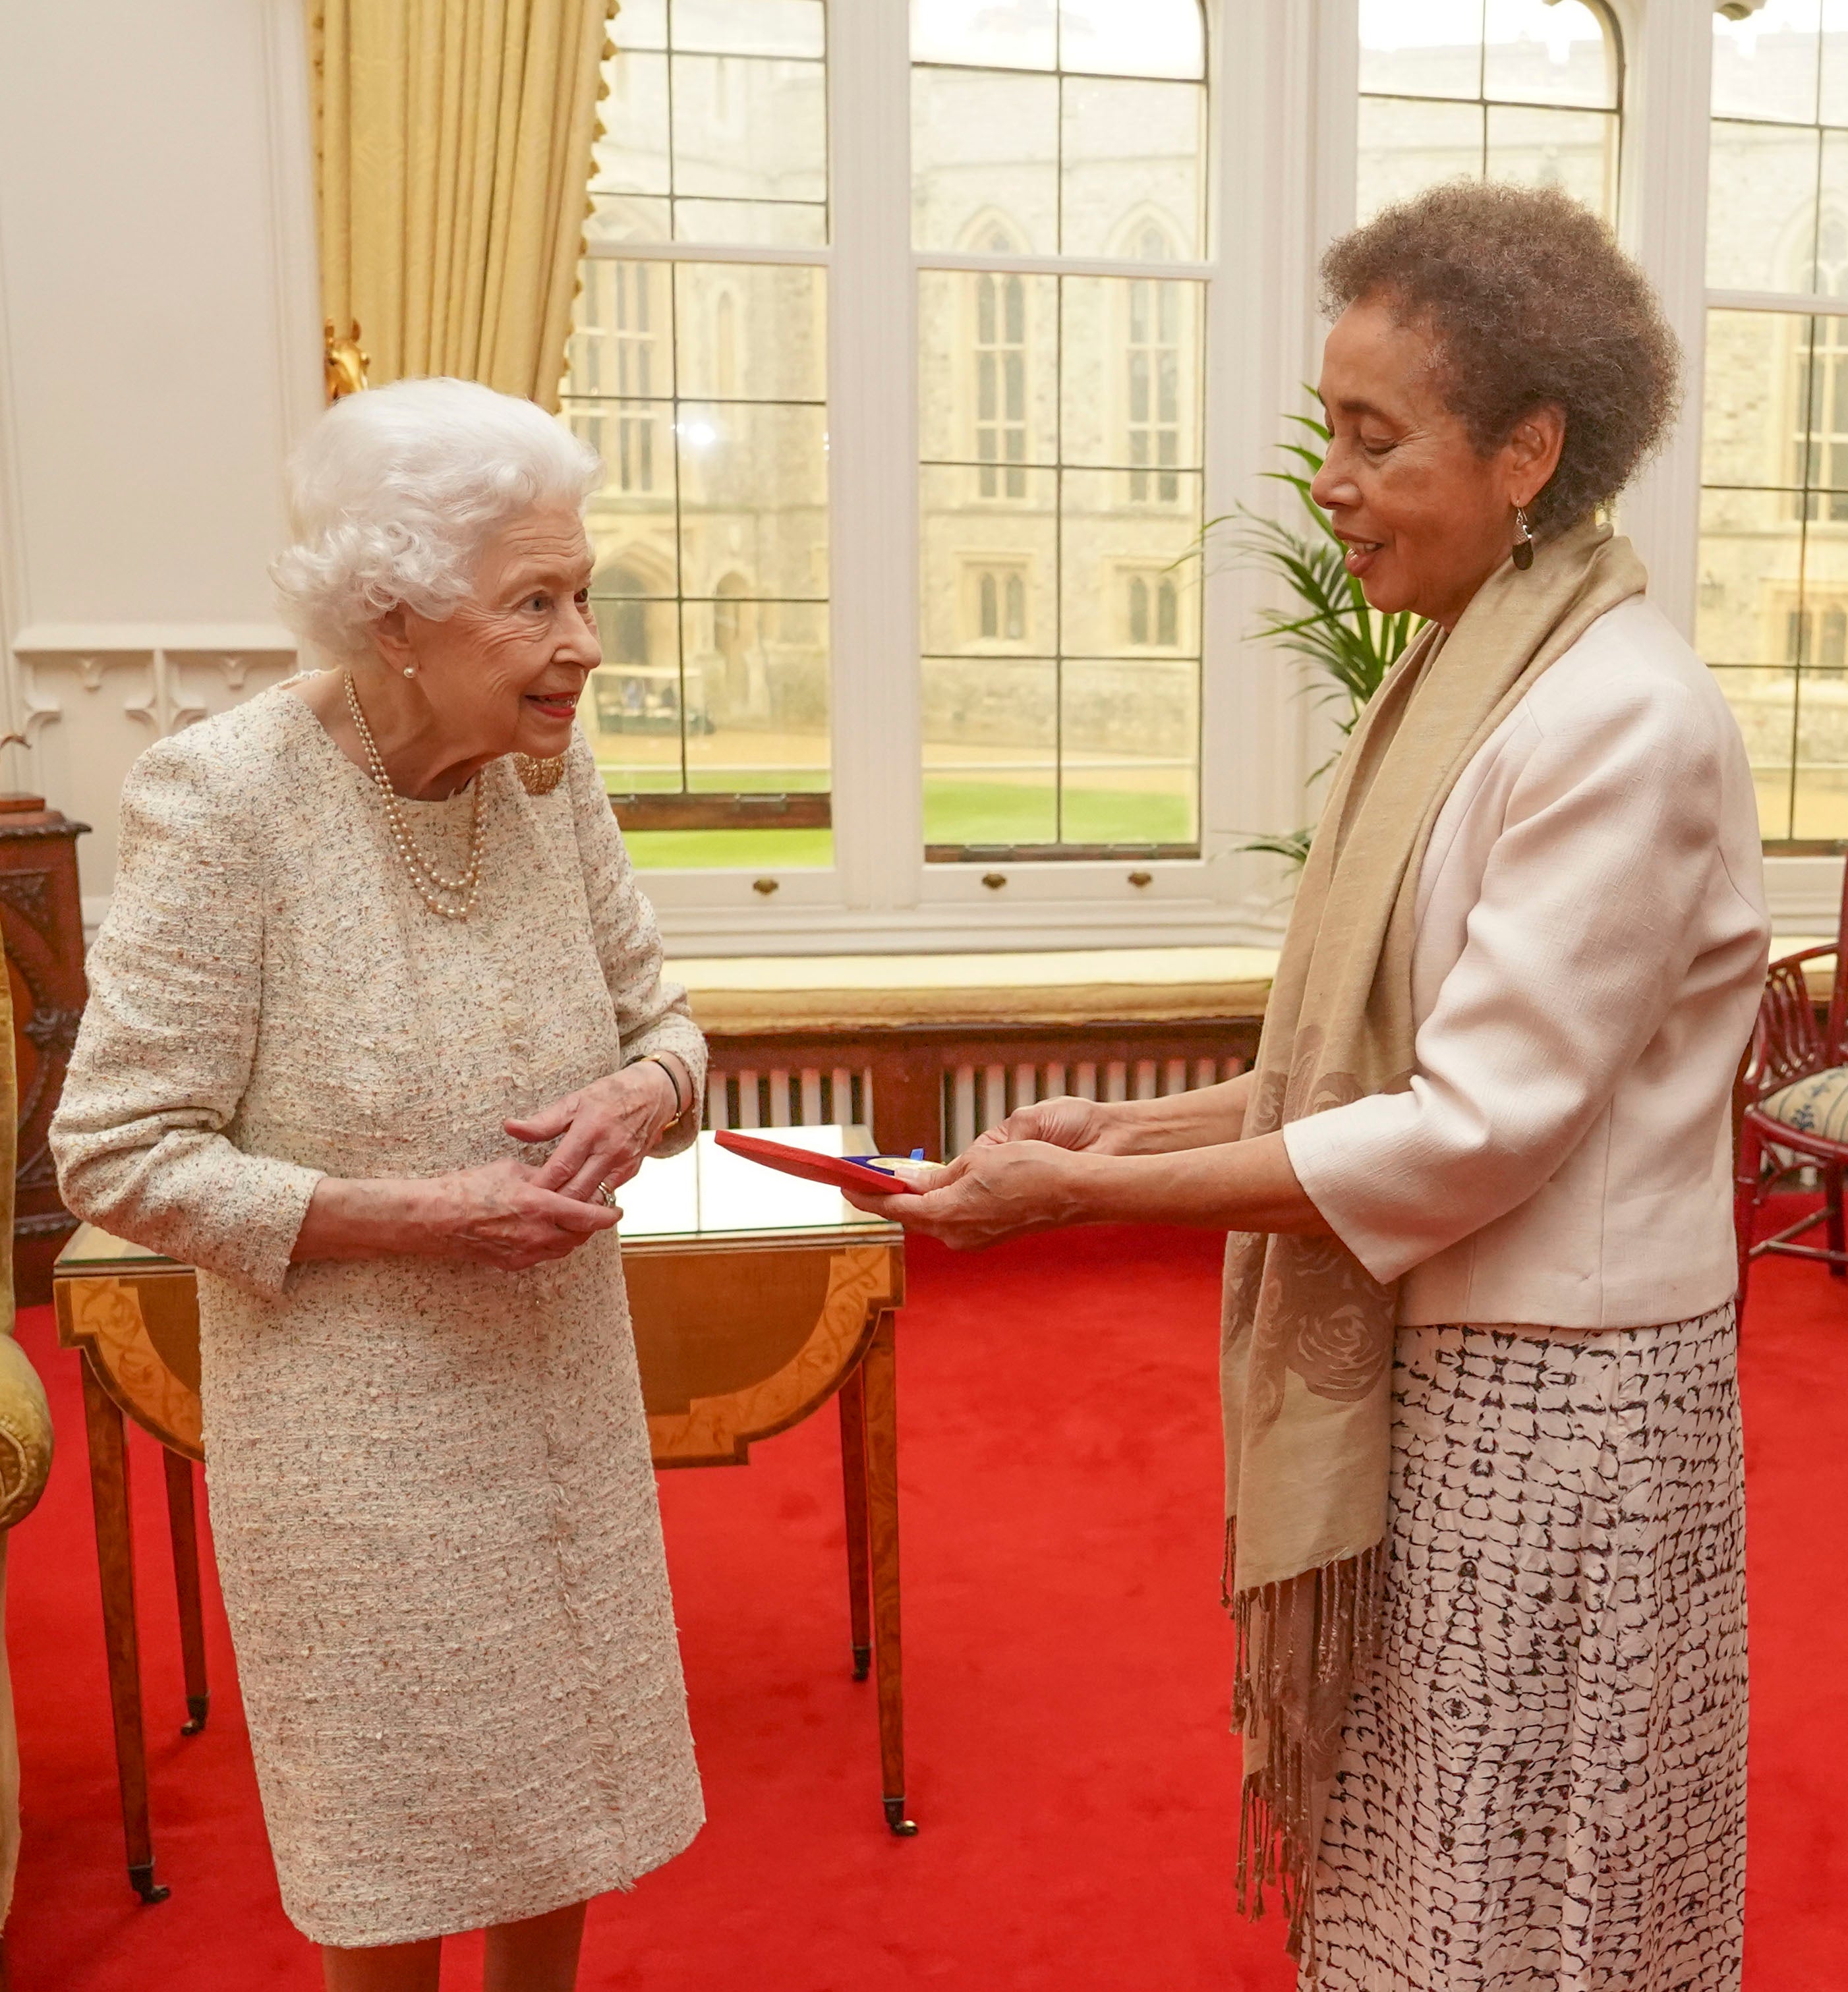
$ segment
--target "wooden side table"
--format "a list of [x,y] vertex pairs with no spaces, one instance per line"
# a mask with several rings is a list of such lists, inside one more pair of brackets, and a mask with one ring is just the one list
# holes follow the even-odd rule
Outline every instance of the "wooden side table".
[[12,991],[19,1107],[14,1224],[15,1302],[19,1305],[42,1304],[50,1298],[52,1262],[77,1224],[61,1204],[46,1138],[87,998],[76,841],[90,827],[67,818],[35,794],[0,793],[0,920]]
[[[623,1193],[624,1263],[654,1460],[660,1468],[746,1464],[752,1445],[791,1427],[836,1398],[841,1429],[853,1679],[876,1678],[883,1816],[894,1834],[915,1833],[905,1802],[896,1410],[895,1314],[904,1296],[903,1230],[852,1209],[835,1191],[774,1173],[725,1153],[705,1134],[684,1155],[648,1164]],[[53,1287],[61,1346],[80,1351],[114,1729],[129,1880],[145,1902],[164,1900],[169,1891],[155,1880],[146,1765],[125,1420],[138,1424],[162,1444],[180,1622],[189,1735],[203,1727],[210,1709],[201,1614],[193,1463],[202,1460],[197,1292],[194,1269],[83,1226],[57,1260]],[[787,1130],[787,1138],[833,1153],[865,1153],[871,1141],[863,1128]]]

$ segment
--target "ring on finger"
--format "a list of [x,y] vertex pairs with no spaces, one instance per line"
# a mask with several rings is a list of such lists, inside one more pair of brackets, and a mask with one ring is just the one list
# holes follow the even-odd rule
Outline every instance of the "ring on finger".
[[616,1206],[617,1186],[609,1178],[599,1182],[596,1193],[596,1199],[606,1207],[613,1208]]

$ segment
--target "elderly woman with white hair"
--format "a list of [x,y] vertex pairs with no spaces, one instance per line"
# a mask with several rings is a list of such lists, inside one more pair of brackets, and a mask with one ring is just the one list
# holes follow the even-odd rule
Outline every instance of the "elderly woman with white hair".
[[585,1905],[683,1850],[702,1820],[617,1240],[614,1192],[646,1158],[692,1140],[705,1058],[573,714],[599,653],[582,506],[599,474],[595,457],[535,407],[460,381],[419,380],[351,397],[324,415],[292,465],[296,537],[274,575],[295,626],[335,662],[149,749],[125,786],[117,889],[90,961],[91,996],[52,1138],[66,1200],[84,1218],[199,1267],[203,1404],[215,1537],[270,1836],[287,1912],[319,1944],[333,1992],[435,1992],[443,1935],[485,1926],[489,1992],[561,1992],[574,1983]]

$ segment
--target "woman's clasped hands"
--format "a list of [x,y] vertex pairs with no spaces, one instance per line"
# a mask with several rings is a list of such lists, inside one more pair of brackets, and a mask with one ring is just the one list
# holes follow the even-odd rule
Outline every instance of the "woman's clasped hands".
[[323,1179],[316,1185],[291,1256],[295,1259],[362,1259],[402,1254],[446,1259],[516,1272],[565,1257],[620,1220],[621,1211],[606,1195],[632,1178],[678,1110],[679,1088],[661,1063],[642,1059],[504,1125],[511,1138],[528,1146],[555,1142],[551,1155],[538,1164],[511,1157],[426,1178]]

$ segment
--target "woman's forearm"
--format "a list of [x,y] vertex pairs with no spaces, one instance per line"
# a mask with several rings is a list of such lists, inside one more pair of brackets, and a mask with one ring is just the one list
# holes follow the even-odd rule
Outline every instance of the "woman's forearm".
[[361,1260],[415,1252],[425,1245],[429,1183],[414,1178],[348,1179],[324,1176],[316,1183],[290,1255],[292,1263],[333,1260]]
[[1257,1138],[1148,1155],[1075,1152],[1064,1158],[1074,1210],[1066,1223],[1149,1223],[1204,1226],[1230,1230],[1331,1236],[1333,1230],[1300,1185],[1280,1132]]
[[1218,1085],[1151,1100],[1120,1103],[1110,1107],[1110,1153],[1126,1156],[1151,1156],[1233,1143],[1240,1140],[1253,1075],[1248,1072]]

